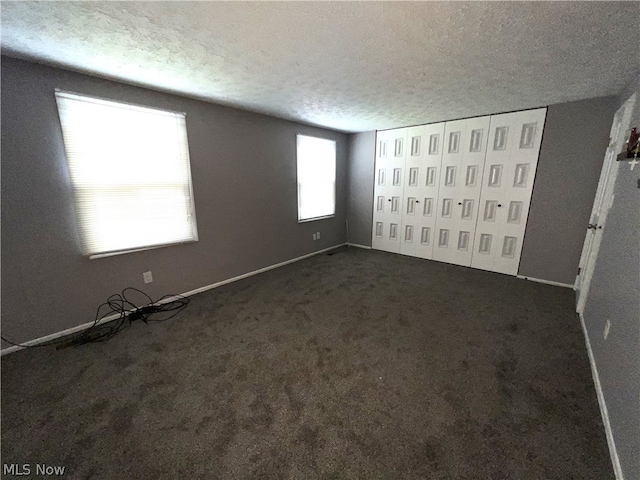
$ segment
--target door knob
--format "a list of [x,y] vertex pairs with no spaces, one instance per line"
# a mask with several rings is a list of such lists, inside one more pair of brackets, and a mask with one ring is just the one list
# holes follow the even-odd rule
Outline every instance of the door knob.
[[499,204],[496,206],[501,207],[502,207],[502,204]]
[[[597,224],[588,224],[588,229],[594,229],[594,230],[599,227],[598,226]],[[601,228],[600,226],[599,228]]]
[[415,203],[419,203],[419,200],[416,200]]
[[389,202],[391,202],[391,199],[388,199]]
[[458,202],[458,205],[462,205],[462,202]]

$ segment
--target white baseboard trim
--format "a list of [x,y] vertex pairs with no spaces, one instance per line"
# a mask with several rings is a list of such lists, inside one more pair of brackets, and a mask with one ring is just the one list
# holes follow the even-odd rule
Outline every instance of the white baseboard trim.
[[[340,244],[272,265],[231,278],[193,290],[180,295],[186,297],[207,291],[239,280],[290,264],[346,245],[347,243]],[[52,340],[78,332],[91,326],[94,322],[93,321],[29,341],[23,343],[24,346],[13,346],[0,350],[0,356],[24,349],[24,348],[48,342]],[[114,320],[119,317],[119,314],[114,314],[101,320],[98,324],[105,323]],[[170,297],[163,300],[159,303],[167,303],[179,297]]]
[[574,285],[558,282],[547,280],[530,277],[527,276],[517,275],[517,278],[531,281],[539,283],[545,284],[562,287],[569,288],[573,290],[576,289]]
[[346,242],[341,244],[327,248],[308,254],[275,264],[228,279],[184,293],[182,296],[189,296],[204,292],[245,278],[252,276],[274,269],[314,256],[346,245]]
[[354,247],[358,248],[371,250],[372,248],[371,246],[367,246],[358,244],[351,243],[347,243],[348,246],[350,247]]
[[[1,356],[21,350],[30,346],[35,346],[44,343],[84,330],[94,324],[94,321],[92,321],[58,332],[21,343],[24,346],[19,346],[15,345],[1,350],[0,355]],[[97,325],[105,323],[116,319],[121,315],[117,314],[113,314],[102,319],[97,324]]]
[[616,480],[624,480],[623,474],[613,435],[609,419],[608,411],[603,392],[589,337],[583,315],[580,312],[579,316],[587,348],[590,364],[598,401],[606,435],[609,450],[612,464],[615,474]]

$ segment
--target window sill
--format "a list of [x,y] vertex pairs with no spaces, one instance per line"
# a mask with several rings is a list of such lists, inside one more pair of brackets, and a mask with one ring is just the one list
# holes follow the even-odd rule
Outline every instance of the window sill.
[[305,223],[320,220],[332,218],[335,218],[335,214],[333,214],[331,215],[317,217],[306,219],[300,219],[299,218],[298,223]]
[[199,240],[197,239],[181,242],[171,243],[138,248],[104,253],[93,254],[87,255],[90,260],[108,257],[131,253],[139,252],[144,251],[162,248],[172,246],[179,245],[183,245],[197,242]]

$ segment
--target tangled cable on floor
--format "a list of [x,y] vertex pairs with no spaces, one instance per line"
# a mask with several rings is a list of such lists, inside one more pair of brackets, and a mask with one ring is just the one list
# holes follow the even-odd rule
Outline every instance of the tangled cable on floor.
[[[84,330],[57,340],[35,345],[28,345],[12,342],[4,337],[0,337],[4,341],[12,345],[24,348],[46,347],[56,345],[58,349],[90,343],[107,341],[121,331],[129,327],[134,320],[141,320],[146,323],[151,322],[161,322],[171,319],[184,310],[189,303],[189,299],[181,295],[166,295],[155,301],[146,293],[134,287],[127,287],[119,294],[112,295],[98,307],[94,321],[91,325]],[[131,298],[131,293],[127,297],[127,292],[139,292],[149,303],[135,303]],[[107,317],[116,315],[118,317],[102,323]]]

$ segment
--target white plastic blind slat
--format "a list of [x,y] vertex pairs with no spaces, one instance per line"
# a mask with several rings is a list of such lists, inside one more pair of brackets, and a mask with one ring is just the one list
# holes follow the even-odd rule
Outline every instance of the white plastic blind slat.
[[336,156],[336,141],[301,135],[297,135],[297,167],[298,189],[298,217],[299,221],[334,215],[335,211]]
[[197,232],[192,192],[185,115],[181,114],[121,104],[63,92],[56,92],[56,96],[69,168],[74,191],[74,197],[84,255],[96,255],[197,240]]

